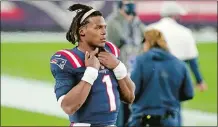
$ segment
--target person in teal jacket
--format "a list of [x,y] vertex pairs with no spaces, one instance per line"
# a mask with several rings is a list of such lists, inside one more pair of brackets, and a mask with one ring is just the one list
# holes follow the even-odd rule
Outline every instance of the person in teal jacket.
[[133,71],[131,73],[131,78],[135,84],[136,88],[135,93],[135,100],[131,107],[131,113],[129,121],[127,126],[145,126],[179,126],[179,122],[180,108],[181,102],[192,99],[194,97],[194,93],[191,78],[184,62],[178,59],[169,52],[168,48],[162,33],[154,29],[152,29],[145,32],[145,36],[144,51],[146,51],[137,57],[133,67]]

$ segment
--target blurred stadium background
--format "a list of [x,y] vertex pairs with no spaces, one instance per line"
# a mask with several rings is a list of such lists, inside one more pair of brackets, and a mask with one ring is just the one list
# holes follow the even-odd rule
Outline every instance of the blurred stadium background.
[[[54,81],[50,73],[49,64],[49,60],[52,54],[58,50],[64,48],[74,47],[65,40],[65,32],[68,28],[74,15],[66,10],[72,3],[77,3],[74,1],[14,1],[1,1],[1,86],[1,126],[34,126],[59,125],[68,126],[69,124],[67,117],[58,106],[55,99],[53,88]],[[207,83],[209,88],[207,92],[201,93],[196,90],[196,97],[191,101],[183,104],[184,109],[183,114],[185,125],[193,126],[200,125],[217,125],[217,1],[208,1],[183,1],[179,2],[190,13],[186,16],[182,17],[181,23],[190,28],[191,28],[197,41],[198,49],[200,53],[200,68]],[[154,22],[160,19],[159,10],[163,2],[161,1],[140,1],[136,3],[138,15],[145,24],[146,25]],[[104,16],[107,17],[114,8],[114,1],[86,1],[81,3],[87,4],[103,12]]]

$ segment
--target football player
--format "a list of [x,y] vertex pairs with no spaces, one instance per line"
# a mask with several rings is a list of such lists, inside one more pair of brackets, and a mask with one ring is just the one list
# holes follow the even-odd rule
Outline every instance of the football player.
[[127,70],[124,64],[118,59],[119,55],[119,49],[112,43],[106,41],[106,24],[101,12],[94,9],[92,7],[80,4],[73,4],[68,10],[77,12],[66,35],[67,40],[73,44],[78,43],[78,45],[72,49],[66,49],[56,52],[51,59],[51,71],[56,82],[55,87],[55,92],[57,100],[64,112],[69,115],[71,126],[106,126],[115,125],[121,100],[127,103],[132,103],[134,100],[134,94],[135,86],[134,84],[127,74]]

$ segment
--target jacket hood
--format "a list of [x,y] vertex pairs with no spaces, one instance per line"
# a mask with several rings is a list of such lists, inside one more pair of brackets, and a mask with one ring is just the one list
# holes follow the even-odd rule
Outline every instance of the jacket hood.
[[174,59],[176,57],[173,57],[170,53],[170,52],[164,50],[159,48],[153,48],[148,51],[150,54],[152,59],[155,60],[161,61],[164,60]]

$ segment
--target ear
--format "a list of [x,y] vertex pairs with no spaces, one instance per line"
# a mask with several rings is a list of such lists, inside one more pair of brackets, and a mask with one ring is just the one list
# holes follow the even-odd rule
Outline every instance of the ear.
[[85,30],[83,28],[79,30],[80,37],[81,36],[85,36]]

